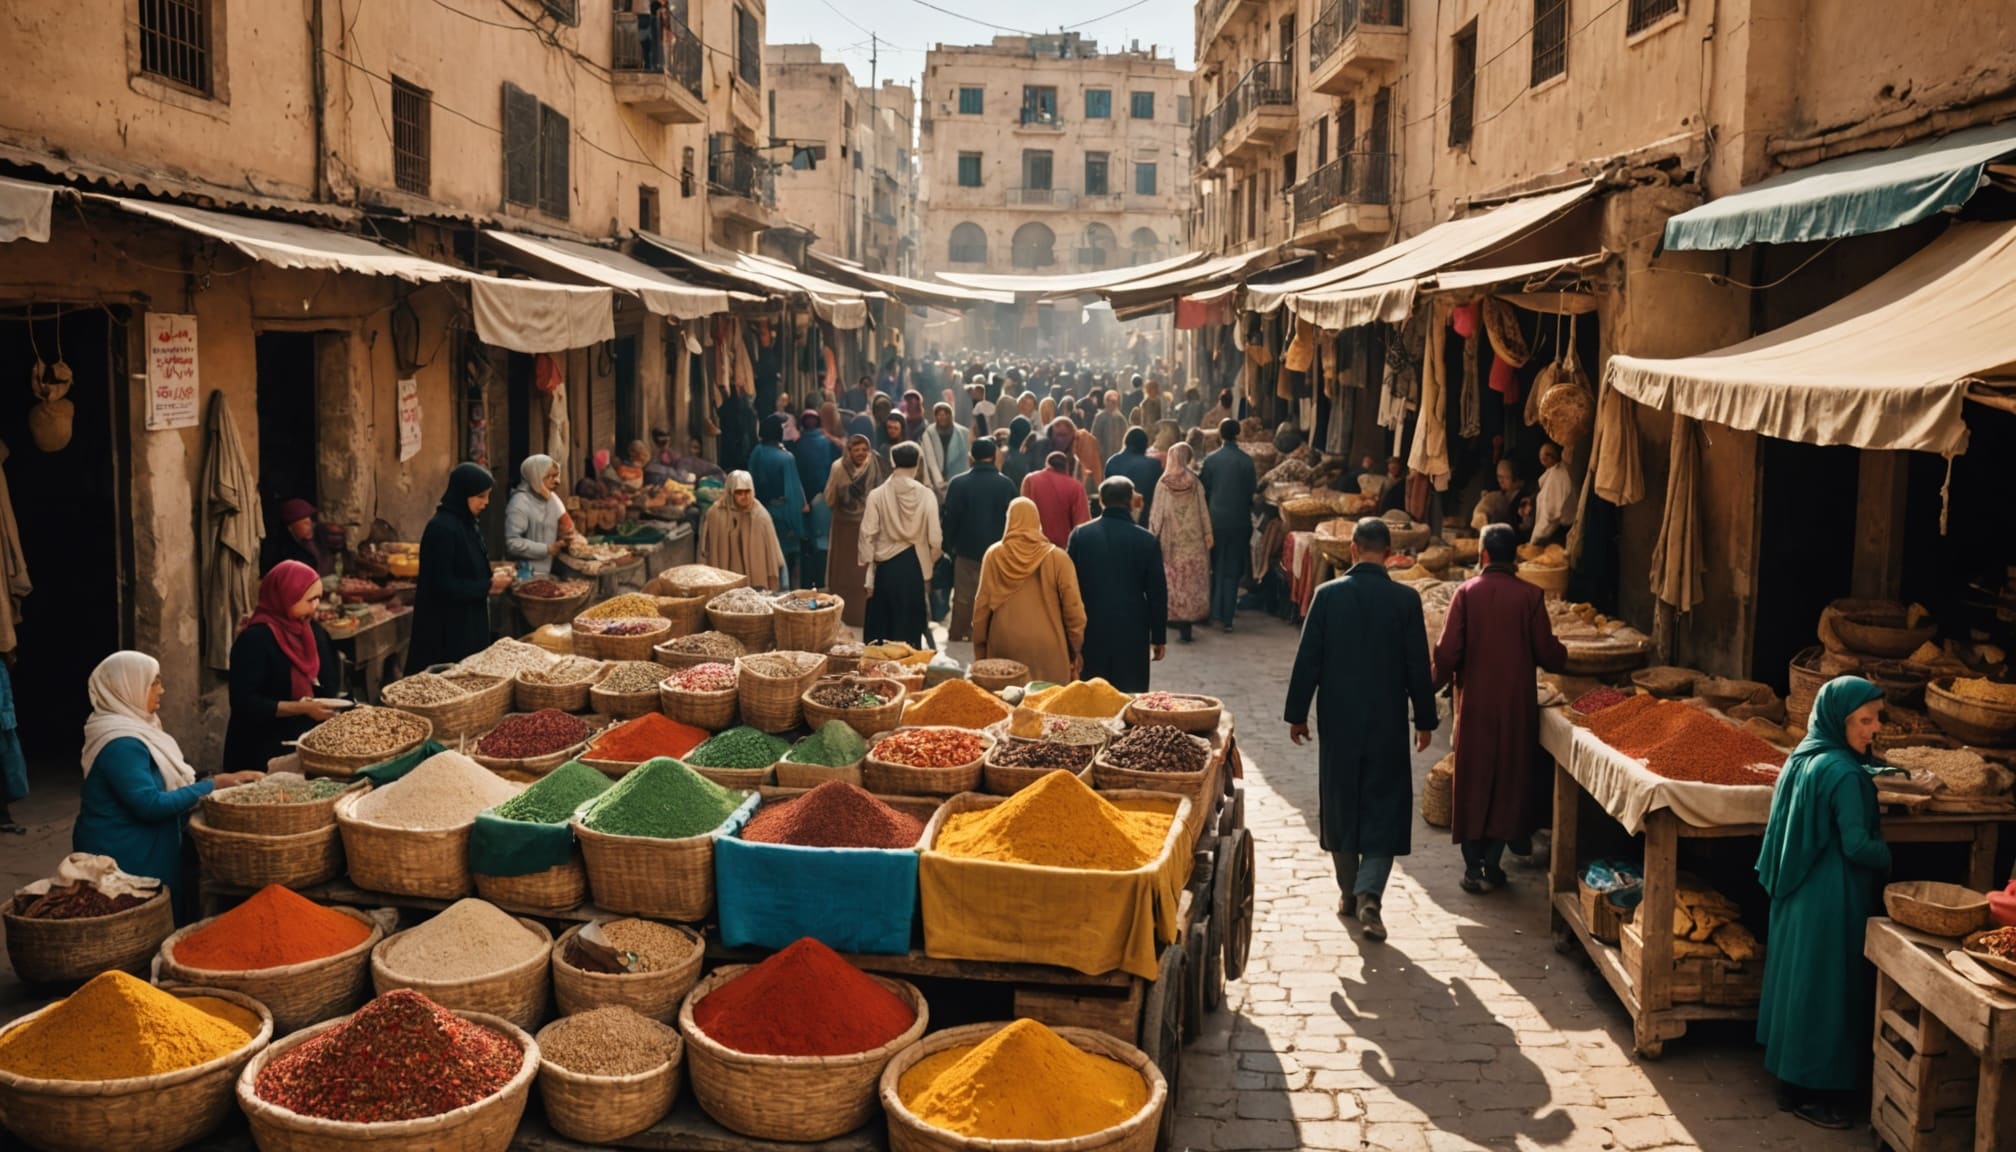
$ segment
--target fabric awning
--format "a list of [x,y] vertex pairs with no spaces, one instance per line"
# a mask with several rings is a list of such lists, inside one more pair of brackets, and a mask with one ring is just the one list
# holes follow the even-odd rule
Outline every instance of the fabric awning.
[[789,298],[806,297],[818,317],[843,330],[859,329],[867,323],[867,293],[805,273],[787,264],[758,255],[735,252],[703,252],[652,233],[640,231],[635,234],[654,249],[676,258],[690,267],[762,294]]
[[2016,121],[1968,130],[1896,148],[1844,156],[1781,174],[1669,218],[1664,228],[1663,247],[1675,250],[1723,250],[1754,244],[1823,240],[1895,229],[1960,207],[1988,181],[1988,163],[2016,152]]
[[1213,291],[1270,265],[1277,257],[1277,250],[1270,246],[1244,252],[1218,257],[1171,270],[1132,279],[1100,289],[1100,293],[1116,310],[1135,311],[1143,308],[1168,306],[1179,297]]
[[1804,319],[1715,352],[1673,360],[1612,356],[1605,375],[1609,384],[1636,401],[1697,419],[1811,444],[1955,454],[1965,451],[1968,435],[1961,411],[1971,382],[2005,374],[2016,361],[2016,222],[1957,223],[1934,242],[1867,286]]
[[[1507,202],[1472,216],[1444,222],[1344,265],[1290,281],[1247,287],[1245,309],[1268,313],[1300,297],[1321,290],[1337,290],[1336,304],[1313,307],[1314,314],[1297,313],[1326,329],[1340,329],[1382,318],[1376,314],[1400,308],[1401,319],[1410,309],[1416,280],[1467,260],[1478,258],[1549,222],[1594,193],[1594,182],[1585,182],[1563,189]],[[1322,318],[1331,315],[1341,321],[1334,323]]]
[[678,281],[660,270],[620,252],[559,239],[539,238],[494,229],[485,231],[488,238],[529,257],[638,298],[650,312],[675,320],[691,320],[729,310],[730,292],[698,287]]
[[938,279],[959,286],[1014,294],[1018,298],[1061,298],[1095,293],[1105,288],[1195,264],[1204,258],[1201,252],[1189,252],[1169,259],[1134,266],[1073,275],[1012,275],[938,272]]
[[960,287],[948,284],[927,282],[893,274],[869,271],[856,263],[808,249],[810,259],[844,277],[852,278],[910,304],[960,310],[983,304],[1013,304],[1013,294]]
[[57,191],[68,191],[58,186],[0,177],[0,243],[23,239],[36,242],[45,242],[49,239],[53,202]]
[[593,345],[613,338],[613,293],[607,287],[577,287],[532,280],[503,279],[403,253],[359,236],[310,226],[126,198],[92,197],[132,214],[170,224],[227,244],[255,260],[289,269],[310,269],[395,277],[413,283],[461,282],[469,285],[477,335],[486,344],[528,353],[555,352]]
[[1494,266],[1410,275],[1416,261],[1403,258],[1331,288],[1294,297],[1288,302],[1293,314],[1326,330],[1339,330],[1375,322],[1402,323],[1410,316],[1417,294],[1435,291],[1468,291],[1548,276],[1571,266],[1599,262],[1601,253],[1507,266]]

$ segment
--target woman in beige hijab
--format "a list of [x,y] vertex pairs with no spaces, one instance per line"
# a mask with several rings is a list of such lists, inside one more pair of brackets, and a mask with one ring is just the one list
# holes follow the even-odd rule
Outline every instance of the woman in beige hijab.
[[726,498],[714,504],[703,521],[699,544],[699,562],[747,576],[752,587],[769,591],[780,588],[784,558],[776,532],[767,510],[756,500],[753,479],[749,472],[740,470],[729,473]]
[[989,548],[983,559],[973,616],[974,659],[997,658],[1016,660],[1030,667],[1032,679],[1061,683],[1076,678],[1087,620],[1075,567],[1066,552],[1052,544],[1044,534],[1037,505],[1025,497],[1011,502],[1003,540]]

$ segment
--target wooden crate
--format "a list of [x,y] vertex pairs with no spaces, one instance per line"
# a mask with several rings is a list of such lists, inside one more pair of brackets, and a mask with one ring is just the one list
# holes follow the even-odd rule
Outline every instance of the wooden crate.
[[1881,1137],[1899,1152],[1939,1152],[1972,1147],[1972,1119],[1979,1079],[1979,1060],[1952,1037],[1946,1026],[1885,974],[1878,971],[1872,1083],[1872,1122]]
[[1017,986],[1013,995],[1013,1011],[1016,1018],[1028,1017],[1050,1026],[1074,1026],[1102,1031],[1128,1044],[1139,1045],[1139,1029],[1145,983],[1139,979],[1131,981],[1124,992],[1091,992],[1075,993],[1062,987]]
[[[1700,1003],[1728,1007],[1756,1004],[1761,998],[1764,966],[1762,956],[1746,965],[1720,957],[1675,958],[1670,981],[1670,999],[1673,1004]],[[1634,918],[1624,922],[1620,931],[1620,944],[1625,967],[1639,987],[1644,987],[1642,935]]]
[[1595,889],[1578,875],[1577,883],[1582,913],[1591,936],[1600,941],[1614,946],[1619,944],[1622,925],[1631,917],[1629,912],[1618,908],[1607,899],[1607,894]]

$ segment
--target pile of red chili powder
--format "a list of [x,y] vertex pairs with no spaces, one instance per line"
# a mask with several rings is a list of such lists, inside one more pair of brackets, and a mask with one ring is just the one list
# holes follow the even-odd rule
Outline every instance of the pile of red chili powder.
[[762,806],[742,831],[743,840],[810,847],[901,849],[913,848],[923,833],[922,822],[887,805],[855,784],[832,780],[795,799]]
[[694,1020],[701,1032],[732,1050],[751,1055],[794,1056],[842,1056],[872,1051],[901,1035],[915,1022],[916,1014],[908,1004],[816,940],[805,937],[719,987],[693,1006]]
[[493,1029],[461,1019],[418,992],[401,989],[376,998],[347,1021],[273,1059],[258,1075],[255,1087],[259,1098],[304,1116],[354,1123],[394,1122],[436,1116],[490,1097],[511,1081],[523,1064],[524,1052],[511,1038]]
[[1771,777],[1749,769],[1749,765],[1783,766],[1784,754],[1757,737],[1725,723],[1690,705],[1639,694],[1602,710],[1585,723],[1590,732],[1625,755],[1645,761],[1648,770],[1671,779],[1725,785],[1767,785]]

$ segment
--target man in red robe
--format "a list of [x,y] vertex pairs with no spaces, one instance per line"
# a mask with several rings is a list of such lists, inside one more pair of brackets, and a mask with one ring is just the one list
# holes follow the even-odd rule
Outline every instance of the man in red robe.
[[1500,862],[1507,842],[1529,839],[1538,822],[1535,780],[1538,721],[1536,667],[1558,673],[1567,660],[1564,646],[1553,636],[1541,589],[1518,578],[1515,572],[1516,533],[1508,524],[1485,526],[1480,543],[1486,569],[1455,592],[1433,657],[1435,689],[1455,682],[1456,690],[1455,760],[1452,795],[1452,839],[1461,846],[1466,870],[1460,886],[1467,892],[1488,893],[1507,882]]

